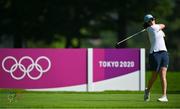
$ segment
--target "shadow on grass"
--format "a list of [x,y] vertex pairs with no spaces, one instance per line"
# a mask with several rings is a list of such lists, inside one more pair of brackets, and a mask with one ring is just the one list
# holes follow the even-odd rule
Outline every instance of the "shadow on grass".
[[[100,99],[102,100],[80,100],[83,101],[98,102],[111,102],[109,101],[114,102],[116,101],[121,102],[133,102],[135,100],[128,100],[130,99],[126,100],[104,100]],[[136,100],[136,102],[144,102],[143,98],[142,100]]]
[[167,91],[168,94],[180,94],[180,90],[178,91]]

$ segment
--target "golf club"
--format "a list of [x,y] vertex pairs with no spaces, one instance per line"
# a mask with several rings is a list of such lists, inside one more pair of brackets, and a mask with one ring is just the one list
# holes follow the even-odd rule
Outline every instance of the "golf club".
[[145,31],[147,29],[144,29],[140,31],[124,39],[118,42],[117,45],[118,45],[133,37]]

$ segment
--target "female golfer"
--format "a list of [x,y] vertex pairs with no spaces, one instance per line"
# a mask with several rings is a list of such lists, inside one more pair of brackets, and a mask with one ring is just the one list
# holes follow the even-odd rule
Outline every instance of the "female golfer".
[[158,101],[163,102],[168,102],[167,95],[166,96],[167,84],[166,75],[169,61],[169,57],[167,51],[167,50],[164,39],[165,35],[163,31],[161,30],[165,28],[165,25],[163,24],[156,24],[155,19],[152,15],[149,14],[144,17],[144,28],[147,30],[151,46],[150,51],[149,57],[150,67],[153,72],[152,71],[152,76],[149,81],[146,89],[145,90],[144,99],[145,101],[149,101],[150,99],[150,91],[152,87],[153,84],[157,78],[158,75],[160,75],[162,90],[162,95],[159,99],[158,97]]

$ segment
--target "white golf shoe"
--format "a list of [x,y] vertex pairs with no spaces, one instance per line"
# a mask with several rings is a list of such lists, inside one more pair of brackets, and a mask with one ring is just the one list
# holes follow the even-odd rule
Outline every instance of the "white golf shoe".
[[146,88],[144,92],[144,101],[150,101],[150,93],[148,89]]
[[163,102],[168,102],[167,96],[163,96],[159,98],[158,101]]

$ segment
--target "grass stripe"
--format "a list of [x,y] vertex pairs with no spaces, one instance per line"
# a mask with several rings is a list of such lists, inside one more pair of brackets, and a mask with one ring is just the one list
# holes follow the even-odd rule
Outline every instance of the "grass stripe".
[[[133,91],[115,91],[93,92],[89,92],[91,93],[83,92],[33,92],[29,91],[29,92],[22,90],[0,90],[0,108],[15,109],[20,109],[24,108],[33,109],[42,109],[40,108],[47,109],[57,108],[66,109],[75,109],[108,109],[125,108],[129,109],[130,108],[139,108],[152,109],[161,108],[166,109],[170,108],[173,109],[180,108],[180,85],[177,84],[180,83],[180,73],[176,73],[168,72],[168,97],[169,101],[170,102],[166,103],[157,102],[157,98],[161,96],[161,91],[160,82],[159,78],[154,85],[152,89],[151,96],[151,101],[149,102],[144,102],[143,99],[143,92]],[[9,94],[13,96],[13,93],[15,95],[15,99],[11,102],[9,102],[8,98]],[[147,78],[149,78],[151,73],[147,73]]]

